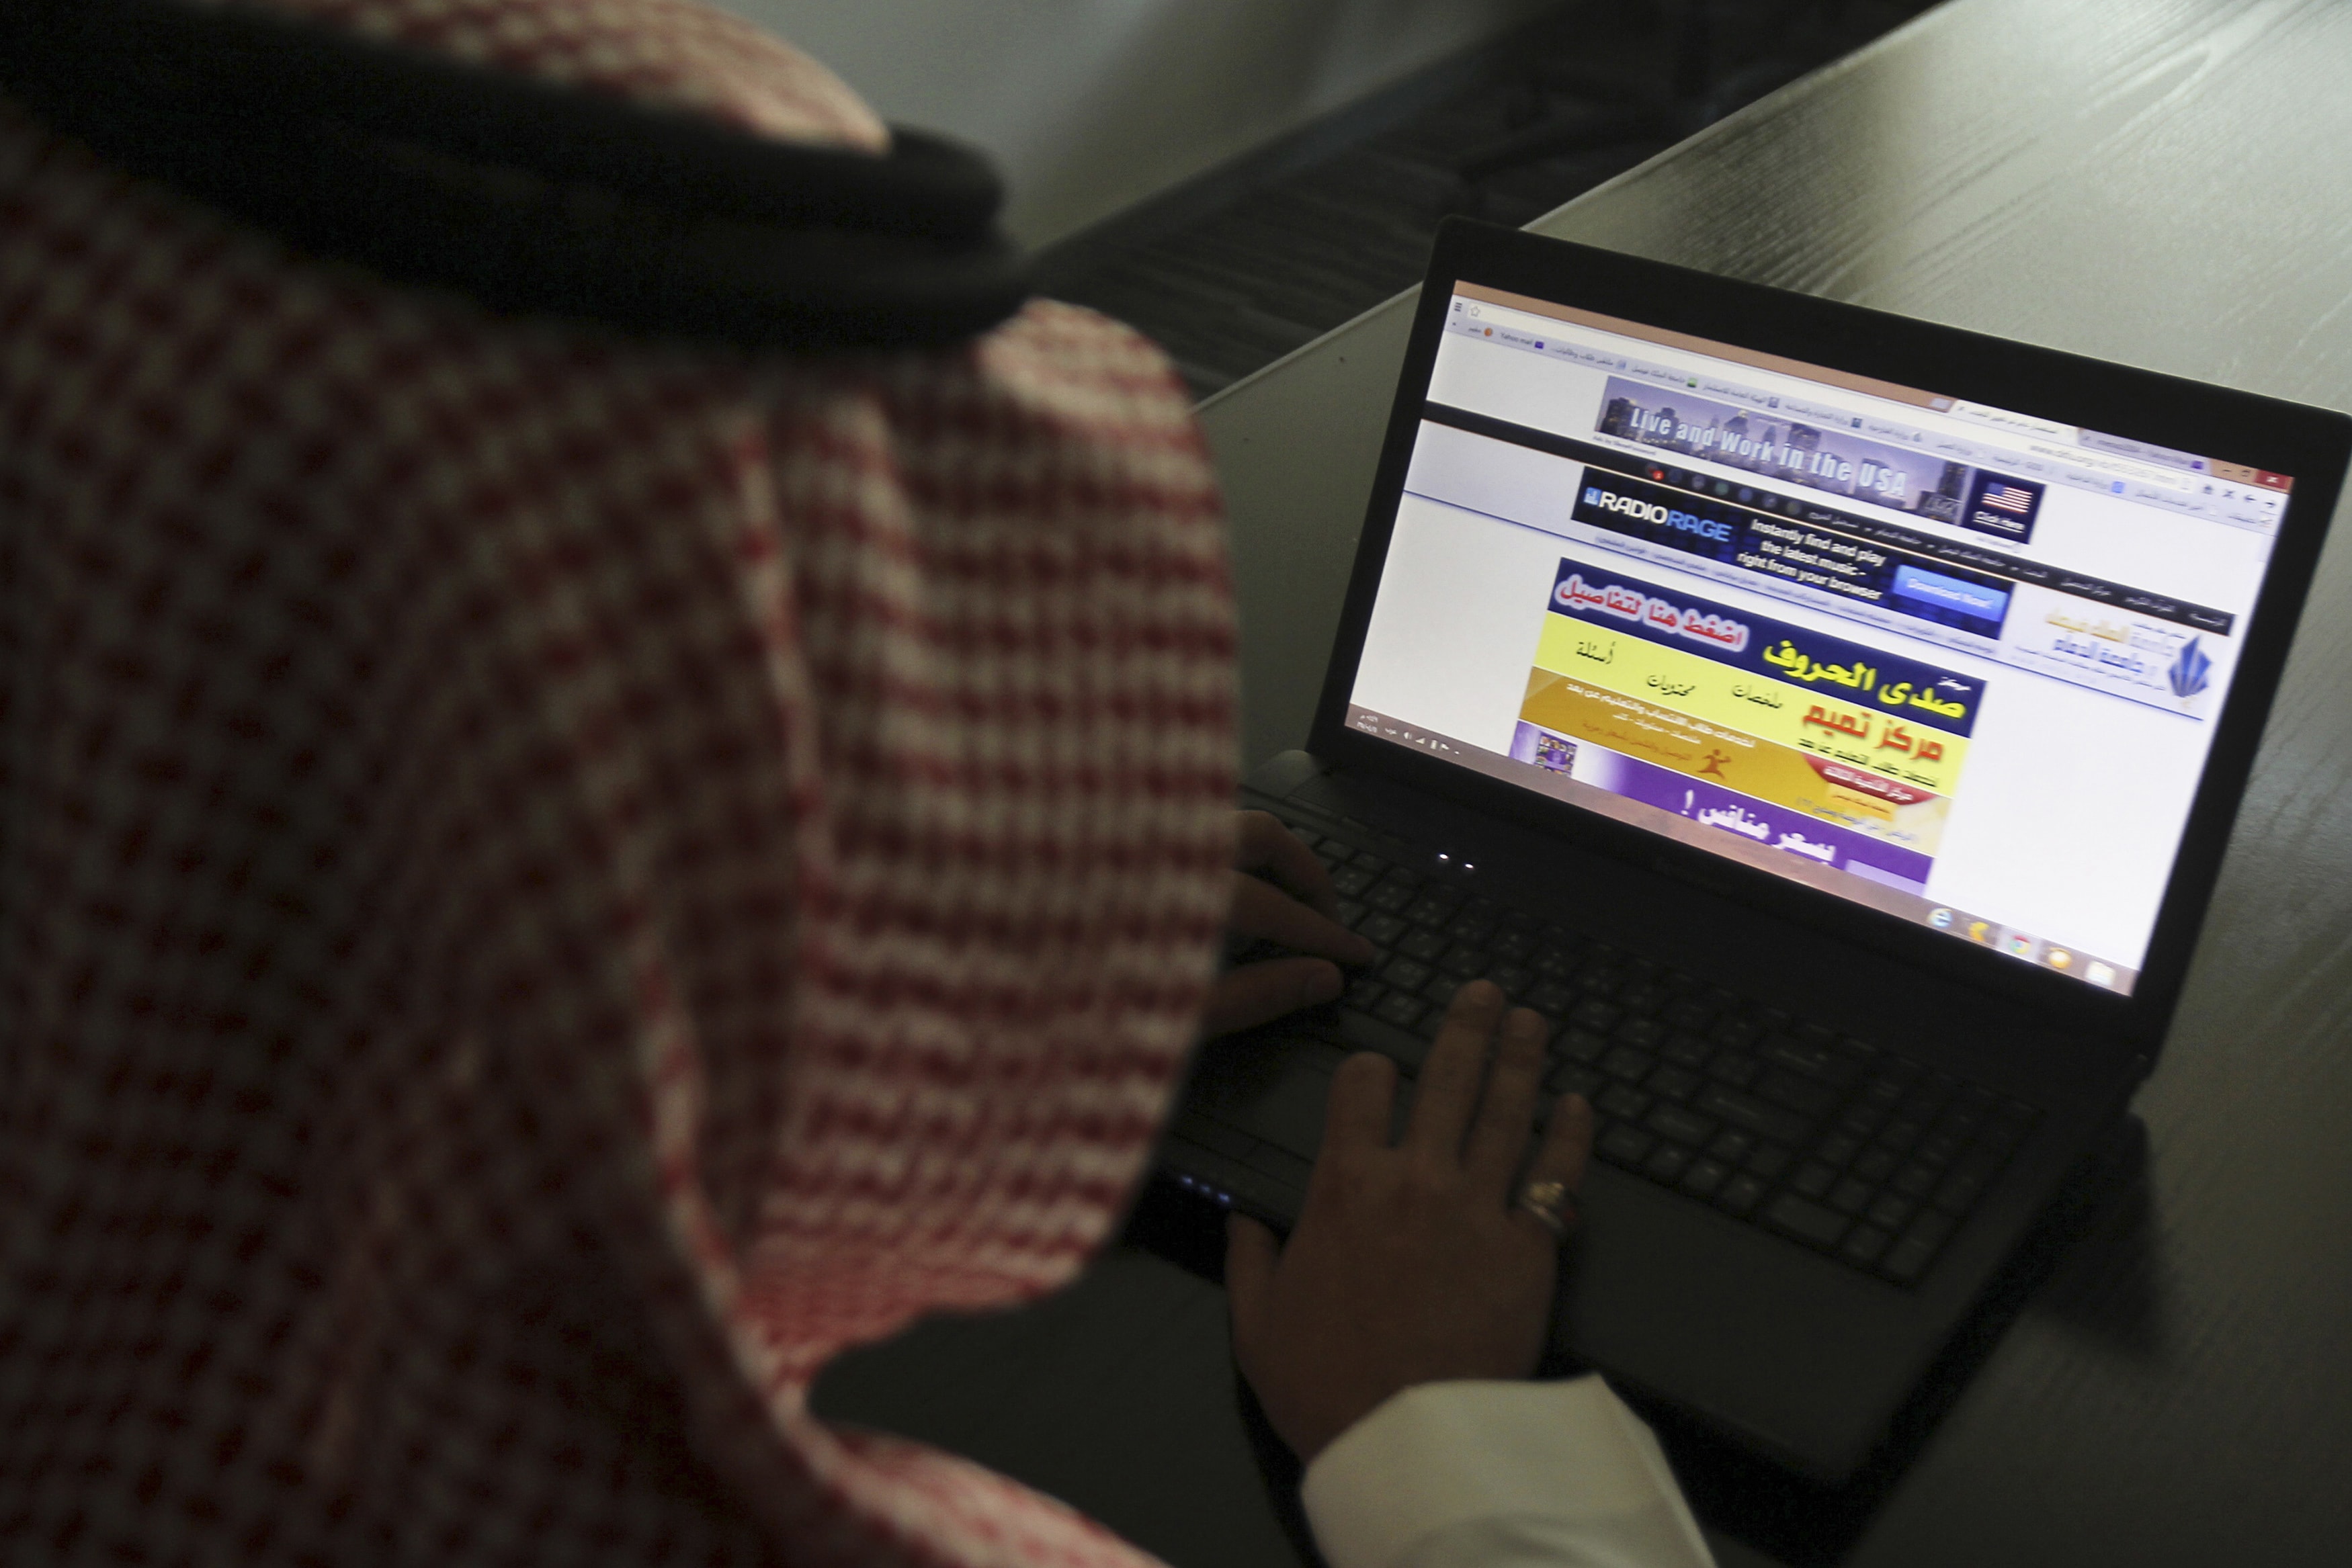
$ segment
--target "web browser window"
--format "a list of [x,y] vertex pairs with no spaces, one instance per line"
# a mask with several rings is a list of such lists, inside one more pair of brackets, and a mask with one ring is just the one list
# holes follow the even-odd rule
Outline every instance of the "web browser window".
[[1348,713],[1350,727],[2120,993],[2135,985],[2293,481],[2286,476],[1461,283],[1452,298]]

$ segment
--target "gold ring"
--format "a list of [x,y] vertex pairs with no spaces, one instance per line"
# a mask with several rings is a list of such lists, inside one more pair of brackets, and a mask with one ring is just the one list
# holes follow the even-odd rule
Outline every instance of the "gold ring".
[[1530,1180],[1521,1189],[1517,1199],[1517,1207],[1533,1216],[1558,1238],[1564,1239],[1573,1219],[1566,1184],[1557,1180]]

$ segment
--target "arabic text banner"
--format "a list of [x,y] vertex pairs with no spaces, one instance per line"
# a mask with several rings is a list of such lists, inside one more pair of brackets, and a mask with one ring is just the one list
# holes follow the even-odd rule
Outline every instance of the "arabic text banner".
[[1911,892],[1924,892],[1933,862],[1927,853],[1720,788],[1717,785],[1604,750],[1564,748],[1548,730],[1522,721],[1511,756],[1617,795],[1738,836],[1745,841]]
[[1749,674],[1823,692],[1877,712],[1898,714],[1960,737],[1971,734],[1983,691],[1982,682],[1925,664],[1656,585],[1612,567],[1563,556],[1558,567],[1549,606],[1553,614],[1704,656]]
[[1838,529],[1780,517],[1589,465],[1570,511],[1577,521],[1728,565],[1771,580],[1991,638],[1999,638],[2009,610],[2010,583],[1929,556],[1912,553]]
[[1582,778],[1587,748],[1601,748],[1927,856],[1936,852],[1949,808],[1946,796],[1824,755],[1778,743],[1538,667],[1531,672],[1519,718],[1569,742]]
[[1889,710],[1855,699],[1860,694],[1838,684],[1810,687],[1762,676],[1692,652],[1554,613],[1546,617],[1534,664],[1541,668],[1795,749],[1820,755],[1939,794],[1953,793],[1969,741],[1926,721],[1915,707]]

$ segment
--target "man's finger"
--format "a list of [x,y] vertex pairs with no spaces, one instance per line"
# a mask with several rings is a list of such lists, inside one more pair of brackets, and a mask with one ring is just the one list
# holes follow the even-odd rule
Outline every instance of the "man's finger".
[[1336,915],[1337,895],[1325,865],[1279,820],[1262,810],[1239,813],[1235,865],[1240,870],[1263,873],[1307,904],[1328,916]]
[[1257,877],[1240,872],[1234,872],[1227,927],[1234,935],[1270,941],[1298,951],[1352,964],[1369,964],[1377,954],[1370,941]]
[[1202,1029],[1205,1035],[1215,1036],[1250,1029],[1303,1009],[1332,1001],[1339,996],[1345,983],[1339,968],[1324,959],[1313,957],[1285,957],[1243,965],[1221,976],[1213,985],[1202,1013]]
[[1497,1202],[1524,1156],[1531,1131],[1534,1104],[1543,1065],[1544,1021],[1540,1016],[1525,1008],[1513,1009],[1506,1018],[1464,1159],[1475,1183],[1490,1189]]
[[[1573,1199],[1580,1193],[1589,1162],[1594,1123],[1591,1106],[1580,1095],[1566,1095],[1555,1106],[1547,1135],[1524,1177],[1528,1184],[1558,1180],[1572,1200],[1563,1207],[1563,1218],[1570,1230],[1578,1221]],[[1511,1213],[1515,1223],[1542,1230],[1547,1239],[1558,1239],[1537,1218],[1517,1208],[1515,1194]]]
[[1347,1059],[1334,1073],[1328,1095],[1323,1150],[1327,1153],[1357,1148],[1386,1148],[1393,1113],[1396,1079],[1394,1065],[1385,1057],[1366,1051]]
[[1272,1232],[1260,1222],[1239,1214],[1227,1215],[1227,1249],[1224,1272],[1235,1354],[1246,1371],[1253,1359],[1260,1327],[1270,1309],[1275,1273],[1279,1262],[1279,1244]]
[[1501,991],[1489,981],[1473,980],[1459,988],[1420,1074],[1404,1144],[1423,1155],[1447,1162],[1457,1161],[1484,1074],[1489,1042],[1504,1002]]

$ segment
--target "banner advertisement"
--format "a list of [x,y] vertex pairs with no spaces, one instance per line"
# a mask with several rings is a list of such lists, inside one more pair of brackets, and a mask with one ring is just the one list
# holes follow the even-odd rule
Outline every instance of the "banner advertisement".
[[1999,639],[2013,585],[2003,580],[1798,521],[1589,466],[1570,514],[1576,521],[1905,615]]
[[1924,885],[1966,758],[1983,684],[1956,674],[1659,587],[1595,564],[1562,559],[1523,699],[1512,756],[1525,762],[1873,880],[1915,890]]
[[[1879,712],[1893,713],[1964,737],[1972,733],[1984,684],[1972,677],[1676,591],[1665,590],[1612,567],[1562,557],[1557,570],[1548,609],[1555,616],[1706,657],[1748,674],[1843,698]],[[1566,635],[1547,625],[1544,636]]]
[[1511,756],[1708,827],[1730,831],[1759,845],[1774,848],[1905,891],[1924,894],[1932,859],[1928,853],[1846,828],[1817,813],[1780,807],[1686,775],[1605,750],[1580,747],[1534,724],[1521,722]]
[[1777,407],[1748,408],[1616,376],[1608,381],[1595,429],[1600,434],[1755,473],[1764,477],[1992,534],[2019,544],[2030,540],[2045,488],[2040,483],[1986,471],[1912,447],[1861,435],[1820,418],[1800,418]]

